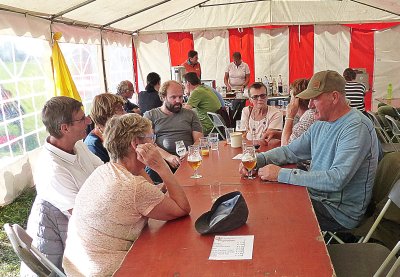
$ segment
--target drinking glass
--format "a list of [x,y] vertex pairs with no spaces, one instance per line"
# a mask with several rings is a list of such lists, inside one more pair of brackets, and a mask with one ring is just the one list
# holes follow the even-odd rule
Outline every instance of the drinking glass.
[[246,130],[244,125],[242,121],[241,120],[237,120],[236,123],[236,131],[241,132],[245,132]]
[[216,133],[211,133],[208,135],[208,139],[211,149],[212,150],[218,150],[218,134]]
[[231,143],[231,133],[235,132],[234,131],[234,128],[225,128],[226,140],[227,144],[230,145]]
[[197,173],[197,171],[200,165],[201,165],[202,159],[200,152],[199,146],[197,145],[192,145],[188,147],[188,154],[187,161],[190,166],[194,171],[194,174],[189,178],[193,178],[195,179],[203,177]]
[[256,157],[255,150],[253,146],[249,146],[251,147],[246,147],[243,152],[242,158],[242,162],[245,168],[248,170],[247,179],[253,179],[256,178],[252,176],[252,170],[255,168],[256,164]]
[[204,137],[200,138],[200,144],[199,142],[200,152],[203,157],[204,156],[208,156],[209,154],[209,145],[208,138]]
[[186,154],[187,150],[186,151],[186,147],[183,141],[181,140],[175,142],[176,146],[176,152],[178,156],[182,159]]

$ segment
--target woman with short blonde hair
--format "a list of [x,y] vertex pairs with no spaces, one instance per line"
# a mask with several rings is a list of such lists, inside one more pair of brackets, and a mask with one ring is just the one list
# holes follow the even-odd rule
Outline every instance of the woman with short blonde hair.
[[[69,223],[66,245],[63,262],[63,268],[68,276],[111,276],[119,267],[128,251],[147,223],[148,218],[167,221],[190,214],[190,205],[182,188],[154,144],[154,135],[149,120],[136,114],[127,114],[111,118],[106,124],[104,132],[104,144],[110,154],[111,161],[97,168],[83,185],[76,198],[73,213]],[[165,195],[155,186],[147,180],[144,171],[144,165],[149,166],[160,175],[169,194]]]

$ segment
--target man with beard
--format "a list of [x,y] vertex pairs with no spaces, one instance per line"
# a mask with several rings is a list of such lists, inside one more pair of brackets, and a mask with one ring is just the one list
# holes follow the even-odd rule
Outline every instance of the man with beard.
[[[190,144],[191,145],[201,137],[203,136],[201,124],[195,112],[194,111],[182,108],[183,100],[183,89],[182,85],[175,81],[170,80],[162,84],[159,93],[160,99],[164,102],[161,107],[145,112],[144,117],[152,121],[154,132],[156,136],[156,144],[161,148],[165,150],[171,154],[176,155],[176,149],[175,142],[181,140],[182,140],[187,148]],[[152,179],[157,182],[152,172],[147,171]]]

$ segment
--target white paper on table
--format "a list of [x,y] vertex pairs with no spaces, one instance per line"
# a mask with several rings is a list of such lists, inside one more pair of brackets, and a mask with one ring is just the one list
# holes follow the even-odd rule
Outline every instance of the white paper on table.
[[254,242],[254,235],[247,235],[245,236],[215,236],[210,255],[208,260],[247,260],[252,259],[253,246]]
[[241,153],[239,154],[238,154],[231,159],[234,159],[241,160],[243,154]]

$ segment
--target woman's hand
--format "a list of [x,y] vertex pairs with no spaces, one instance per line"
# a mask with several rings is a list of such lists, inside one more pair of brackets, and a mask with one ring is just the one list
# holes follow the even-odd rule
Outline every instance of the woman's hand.
[[298,111],[299,107],[299,101],[300,99],[296,97],[292,96],[290,102],[287,107],[286,112],[286,117],[291,118],[293,119],[296,115]]
[[136,147],[137,159],[144,164],[148,166],[152,169],[159,173],[159,170],[162,170],[168,167],[157,148],[154,144],[148,143],[144,143],[146,144],[138,144]]

